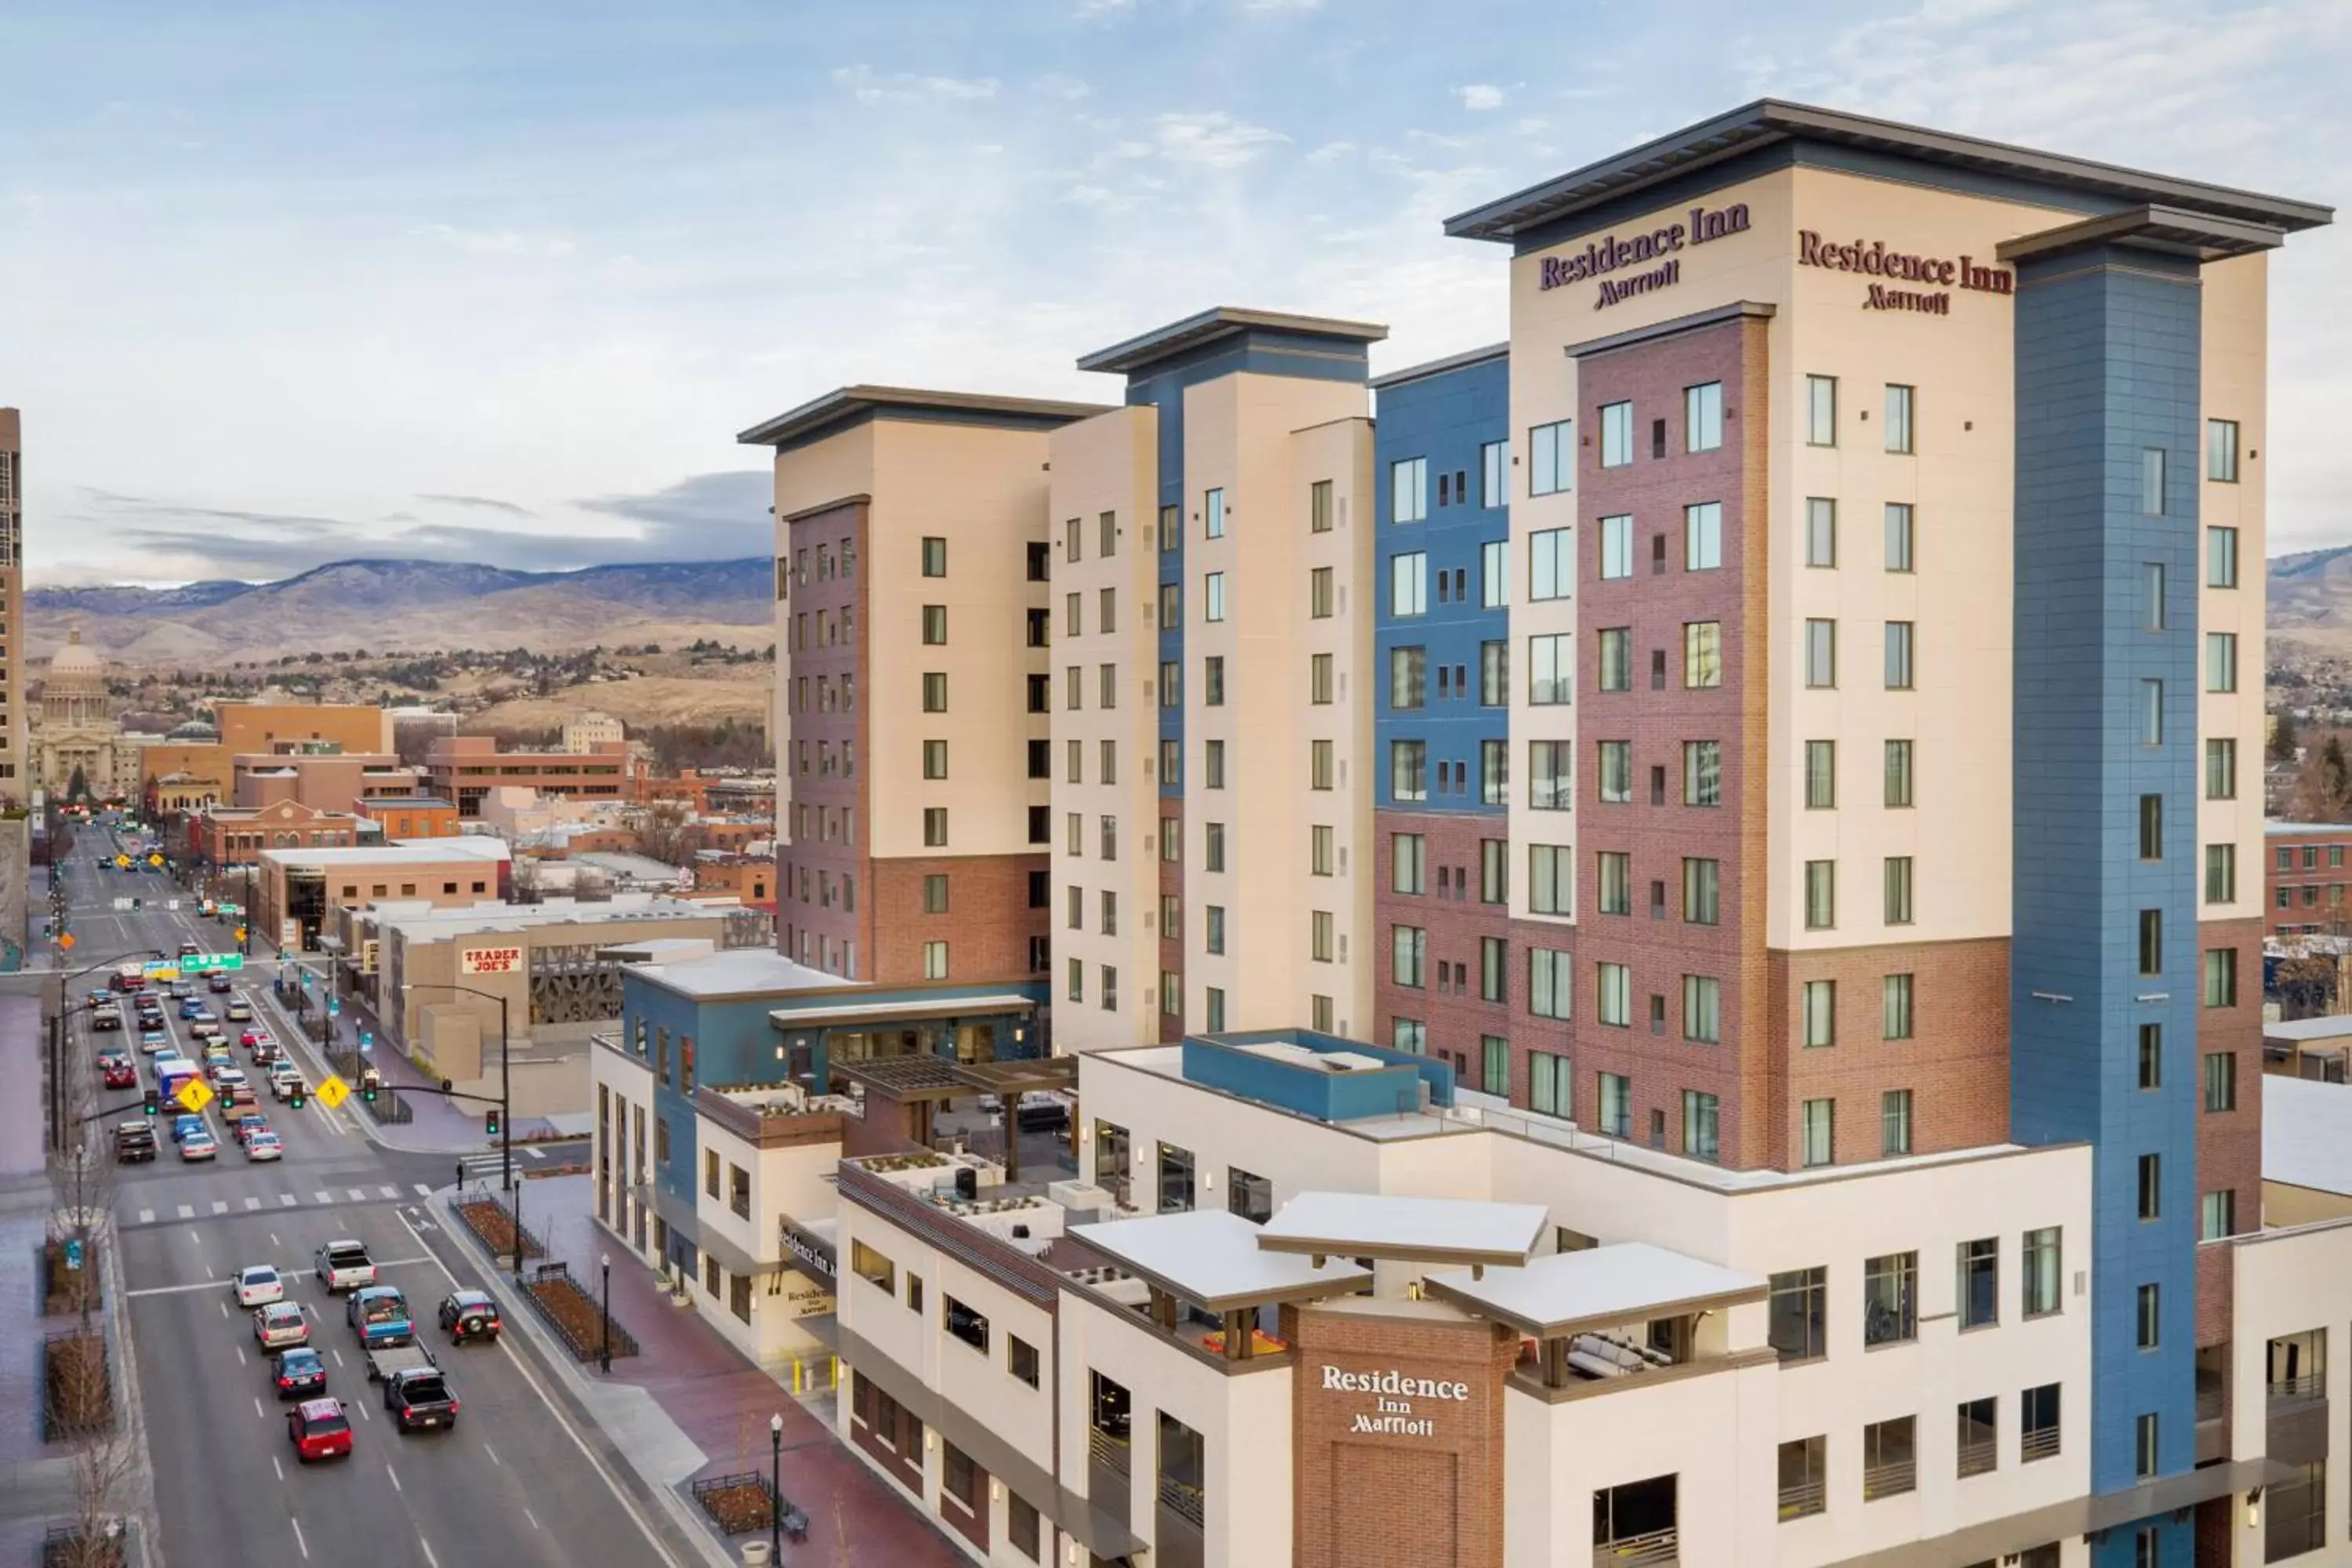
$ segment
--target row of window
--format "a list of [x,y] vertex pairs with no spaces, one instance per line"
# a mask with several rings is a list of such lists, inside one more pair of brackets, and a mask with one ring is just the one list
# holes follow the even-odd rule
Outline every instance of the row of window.
[[[1864,1426],[1861,1435],[1864,1457],[1861,1498],[1865,1502],[1914,1492],[1917,1485],[1916,1416],[1903,1415]],[[1782,1442],[1778,1448],[1778,1517],[1783,1523],[1826,1511],[1826,1435]],[[1994,1471],[1999,1468],[1999,1398],[1990,1396],[1960,1403],[1957,1407],[1957,1475],[1960,1479]],[[2060,1384],[2053,1384],[2024,1390],[2020,1397],[2019,1459],[2021,1464],[2052,1458],[2060,1452]],[[2153,1568],[2156,1562],[2151,1555],[2141,1560]]]
[[[812,561],[814,557],[814,580],[820,582],[854,578],[856,561],[856,542],[850,538],[842,538],[836,546],[820,543],[813,549],[804,546],[795,551],[789,564],[782,555],[775,559],[775,595],[779,602],[787,598],[792,585],[807,586],[812,580]],[[925,575],[944,575],[944,541],[924,541]],[[941,566],[939,573],[929,571],[930,547],[935,542],[940,545]]]
[[2302,869],[2309,870],[2320,868],[2323,853],[2328,868],[2343,868],[2346,864],[2346,847],[2343,844],[2326,845],[2281,846],[2274,850],[2274,866],[2278,872],[2291,872],[2297,868],[2298,858]]

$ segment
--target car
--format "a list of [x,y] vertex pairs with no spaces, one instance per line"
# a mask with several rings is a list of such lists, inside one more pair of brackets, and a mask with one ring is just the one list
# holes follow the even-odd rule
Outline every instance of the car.
[[173,1043],[170,1035],[160,1027],[142,1029],[140,1039],[140,1048],[144,1053],[152,1055],[172,1047]]
[[461,1405],[437,1367],[428,1367],[395,1373],[383,1378],[383,1405],[400,1432],[422,1429],[453,1429]]
[[208,1053],[206,1058],[207,1076],[215,1090],[232,1083],[242,1083],[247,1080],[244,1071],[234,1065],[233,1060],[226,1056],[213,1057]]
[[241,1108],[251,1108],[258,1104],[258,1096],[249,1082],[240,1080],[224,1084],[218,1090],[218,1101],[224,1111],[234,1111]]
[[180,1154],[184,1163],[216,1159],[218,1150],[217,1144],[209,1130],[200,1129],[184,1137],[180,1142]]
[[225,1016],[229,1022],[249,1022],[254,1016],[250,1004],[241,996],[237,996],[226,1005]]
[[203,951],[197,943],[192,941],[184,940],[178,945],[177,955],[181,960],[200,954]]
[[94,1008],[113,1004],[115,998],[112,990],[93,990],[87,993],[85,999],[88,1005]]
[[342,1238],[322,1244],[314,1254],[314,1272],[331,1294],[373,1285],[377,1276],[376,1268],[364,1244],[355,1239]]
[[276,1132],[264,1131],[252,1134],[246,1142],[246,1152],[250,1162],[278,1161],[283,1157],[283,1147]]
[[152,1129],[144,1119],[134,1118],[117,1124],[113,1132],[116,1161],[122,1163],[151,1162],[156,1158],[158,1147]]
[[268,1032],[257,1027],[249,1027],[240,1032],[238,1044],[249,1050],[256,1047],[260,1041],[268,1037]]
[[236,1117],[231,1127],[232,1133],[241,1143],[247,1141],[254,1133],[269,1131],[266,1117],[257,1110],[244,1113]]
[[184,1021],[193,1020],[202,1009],[202,1005],[191,994],[190,996],[181,999],[178,1008],[178,1016]]
[[272,1073],[269,1082],[274,1098],[280,1101],[287,1101],[307,1091],[301,1077],[289,1067],[285,1074]]
[[184,1142],[186,1138],[194,1134],[207,1132],[206,1123],[201,1115],[183,1112],[173,1117],[173,1136],[175,1142]]
[[273,1039],[264,1038],[253,1047],[252,1058],[257,1064],[266,1066],[280,1061],[284,1056],[283,1047]]
[[215,971],[211,973],[208,982],[208,990],[214,994],[226,994],[231,990],[231,983],[225,973]]
[[502,1329],[502,1319],[497,1302],[488,1292],[471,1289],[457,1290],[440,1301],[436,1315],[440,1329],[450,1335],[453,1346],[476,1339],[496,1342]]
[[408,1344],[414,1338],[414,1327],[404,1294],[394,1286],[369,1285],[354,1290],[347,1300],[347,1322],[355,1330],[363,1349]]
[[265,1351],[309,1344],[310,1332],[310,1321],[299,1305],[290,1301],[280,1300],[257,1308],[253,1314],[253,1327],[256,1337]]
[[323,1394],[327,1385],[327,1371],[325,1362],[316,1350],[305,1346],[289,1348],[277,1352],[272,1361],[272,1380],[280,1401],[299,1395]]
[[121,1031],[124,1026],[124,1017],[119,1006],[110,1004],[91,1011],[90,1016],[90,1027],[97,1031]]
[[288,1430],[298,1455],[298,1463],[351,1454],[352,1450],[352,1431],[341,1401],[330,1397],[304,1400],[288,1414]]
[[173,981],[169,987],[169,994],[173,999],[184,1000],[194,999],[195,993],[193,982],[184,979]]
[[286,1282],[275,1268],[268,1265],[254,1265],[242,1268],[232,1277],[231,1287],[239,1306],[250,1309],[284,1300]]
[[104,1087],[110,1089],[137,1089],[139,1082],[136,1068],[127,1058],[101,1062],[100,1066]]

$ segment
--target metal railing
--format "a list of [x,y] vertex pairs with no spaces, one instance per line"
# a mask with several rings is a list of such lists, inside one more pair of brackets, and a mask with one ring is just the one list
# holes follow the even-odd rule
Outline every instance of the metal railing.
[[2195,1421],[2200,1424],[2222,1418],[2226,1412],[2226,1405],[2223,1389],[2219,1386],[2199,1388],[2195,1397]]
[[1112,1436],[1097,1427],[1089,1427],[1089,1456],[1093,1462],[1123,1476],[1130,1474],[1129,1443]]
[[1158,1494],[1160,1506],[1199,1529],[1204,1529],[1205,1496],[1203,1489],[1162,1474],[1158,1479]]
[[2056,1426],[2041,1429],[2025,1431],[2021,1437],[2021,1462],[2029,1462],[2055,1456],[2060,1452],[2060,1431]]
[[2294,1400],[2305,1400],[2324,1397],[2326,1393],[2326,1378],[2324,1373],[2313,1373],[2301,1376],[2273,1380],[2266,1384],[2267,1397],[2273,1403]]
[[1865,1466],[1864,1476],[1864,1498],[1868,1500],[1911,1492],[1916,1489],[1916,1460],[1905,1459]]
[[1592,1561],[1595,1568],[1653,1568],[1678,1563],[1678,1529],[1668,1528],[1594,1544]]
[[1992,1472],[1998,1468],[1998,1444],[1996,1438],[1962,1443],[1958,1448],[1958,1473],[1962,1478]]
[[1825,1482],[1816,1480],[1780,1487],[1779,1494],[1779,1520],[1784,1521],[1814,1515],[1824,1511],[1826,1505]]

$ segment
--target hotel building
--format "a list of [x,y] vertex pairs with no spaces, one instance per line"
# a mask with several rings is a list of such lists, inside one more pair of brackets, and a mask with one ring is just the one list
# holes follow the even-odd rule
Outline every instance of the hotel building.
[[[847,1363],[843,1435],[983,1561],[1167,1563],[1803,1564],[2352,1563],[2352,1472],[2327,1443],[2352,1368],[2327,1327],[2352,1324],[2352,1226],[2265,1226],[2262,1195],[2263,698],[2267,253],[2333,215],[2313,205],[1767,100],[1460,215],[1449,233],[1507,247],[1511,336],[1496,346],[1369,379],[1375,325],[1220,309],[1081,360],[1129,381],[1123,407],[1056,418],[999,527],[1045,545],[1027,638],[957,656],[1024,661],[1032,754],[956,793],[1029,786],[1056,1048],[1079,1056],[1072,1171],[1025,1181],[970,1153],[862,1155],[859,1110],[827,1101],[845,1155],[832,1208],[780,1215],[779,1263],[838,1284],[837,1311],[800,1321]],[[843,393],[779,422],[779,596],[803,584],[794,507],[863,508],[882,480],[874,463],[787,487],[787,447]],[[914,715],[911,680],[877,674],[835,745]],[[801,765],[809,702],[789,693],[788,816],[833,779]],[[879,856],[884,825],[870,848],[793,818],[786,859]],[[922,1093],[1030,1082],[956,1055]],[[887,1100],[916,1075],[856,1067],[810,1080]],[[973,444],[954,479],[964,501],[1003,495]],[[859,557],[908,598],[909,548]]]
[[[29,800],[31,774],[26,746],[27,718],[24,700],[23,538],[23,458],[20,412],[13,407],[0,407],[0,800],[20,806]],[[14,876],[22,886],[22,851]]]

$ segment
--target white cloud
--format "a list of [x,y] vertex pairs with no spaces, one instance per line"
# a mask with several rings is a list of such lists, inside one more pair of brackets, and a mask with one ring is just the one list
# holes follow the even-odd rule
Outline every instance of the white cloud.
[[1288,140],[1280,132],[1236,119],[1222,111],[1161,114],[1156,121],[1156,141],[1161,155],[1172,162],[1221,169],[1240,167],[1255,160],[1269,145]]
[[1238,0],[1238,6],[1243,12],[1262,14],[1281,13],[1311,13],[1321,9],[1326,0]]
[[414,235],[478,256],[523,256],[559,258],[571,255],[576,247],[571,239],[559,236],[530,236],[512,229],[472,230],[436,222],[413,230]]
[[1475,111],[1494,110],[1501,108],[1505,100],[1505,89],[1498,86],[1488,84],[1468,84],[1455,89],[1465,110]]
[[963,79],[941,76],[924,76],[912,73],[877,73],[866,63],[835,69],[830,73],[835,83],[849,91],[862,103],[934,101],[947,102],[981,100],[996,97],[1000,83],[993,78]]
[[1078,78],[1060,73],[1048,73],[1037,79],[1033,84],[1035,90],[1049,97],[1072,101],[1087,98],[1092,92],[1089,84]]
[[1354,153],[1358,150],[1356,143],[1343,139],[1322,143],[1306,155],[1306,161],[1315,163],[1324,163],[1333,162]]

